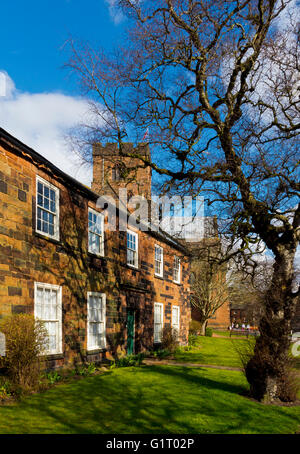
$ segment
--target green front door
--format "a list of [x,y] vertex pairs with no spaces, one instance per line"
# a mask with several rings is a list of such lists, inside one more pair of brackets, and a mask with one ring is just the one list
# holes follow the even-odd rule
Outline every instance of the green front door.
[[134,342],[135,322],[135,315],[133,310],[128,310],[127,317],[127,354],[133,354],[134,352]]

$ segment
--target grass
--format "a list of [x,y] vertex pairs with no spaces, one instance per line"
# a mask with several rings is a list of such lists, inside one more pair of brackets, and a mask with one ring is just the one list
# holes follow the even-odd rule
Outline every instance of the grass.
[[247,344],[249,340],[243,339],[233,339],[235,340],[228,339],[200,336],[198,337],[198,345],[189,351],[185,351],[182,349],[175,353],[175,359],[180,362],[186,362],[204,364],[219,365],[231,367],[241,367],[240,359],[237,351],[243,344]]
[[[202,367],[194,368],[175,366],[143,366],[114,369],[103,374],[60,384],[43,393],[30,396],[13,405],[0,405],[0,434],[49,434],[53,433],[66,434],[102,434],[176,433],[253,434],[294,433],[300,431],[300,406],[291,407],[264,405],[244,397],[248,389],[248,385],[242,373],[237,371],[214,369]],[[176,353],[176,360],[182,362],[198,363],[234,367],[241,367],[237,347],[241,347],[248,340],[238,339],[199,337],[197,346],[188,351],[181,350]]]
[[230,335],[230,331],[228,330],[224,331],[218,330],[213,330],[213,333],[221,336],[229,337]]
[[137,368],[126,368],[116,369],[107,373],[57,386],[42,394],[30,396],[15,406],[0,406],[0,434],[55,433],[127,433],[220,433],[224,434],[241,433],[247,434],[272,433],[295,433],[300,427],[300,407],[285,407],[267,406],[251,401],[239,394],[247,391],[247,384],[241,372],[198,368],[200,369],[172,366],[144,366]]

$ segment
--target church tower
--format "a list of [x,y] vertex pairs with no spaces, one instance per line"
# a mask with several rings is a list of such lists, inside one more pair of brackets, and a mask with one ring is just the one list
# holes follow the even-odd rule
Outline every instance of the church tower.
[[[100,195],[109,195],[118,198],[120,188],[126,188],[128,192],[128,197],[135,195],[139,195],[144,196],[147,200],[151,200],[151,168],[145,165],[142,160],[136,157],[121,156],[119,149],[118,144],[114,143],[108,143],[104,145],[97,143],[93,147],[93,173],[92,190]],[[144,156],[150,159],[150,150],[148,144],[139,144],[137,148],[134,148],[132,143],[122,143],[123,153],[129,153],[132,155],[137,155]]]

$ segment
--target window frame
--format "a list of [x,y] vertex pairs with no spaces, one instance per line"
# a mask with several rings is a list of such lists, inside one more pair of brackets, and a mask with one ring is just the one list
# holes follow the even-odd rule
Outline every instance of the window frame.
[[[44,322],[54,322],[58,323],[58,332],[57,347],[55,351],[46,350],[43,355],[47,356],[51,355],[62,354],[63,353],[62,342],[62,333],[63,329],[62,322],[62,287],[58,285],[51,284],[39,282],[34,282],[34,315],[35,319],[40,320]],[[58,318],[55,320],[49,320],[41,319],[37,314],[37,294],[38,288],[48,289],[57,291],[57,306]]]
[[[177,338],[179,337],[180,329],[180,306],[178,305],[172,305],[172,331],[175,327],[177,330]],[[178,328],[177,325],[174,325],[174,322],[173,309],[177,309],[178,311]]]
[[[155,302],[154,305],[154,317],[153,322],[154,326],[153,327],[153,342],[156,344],[158,344],[162,342],[162,333],[164,325],[164,305],[163,303]],[[156,307],[160,307],[161,309],[161,321],[160,325],[161,325],[160,339],[158,340],[156,340],[155,335],[155,309]]]
[[[86,338],[87,346],[87,351],[102,350],[106,349],[107,342],[106,341],[106,295],[105,293],[97,292],[87,292],[87,319],[86,317],[87,323],[87,334]],[[94,322],[89,320],[89,298],[94,296],[97,296],[102,298],[102,303],[104,307],[102,310],[103,312],[103,321],[101,322]],[[104,339],[104,344],[101,346],[95,346],[97,345],[90,346],[90,342],[89,325],[91,323],[99,323],[97,324],[103,323]]]
[[[90,207],[88,207],[88,251],[89,253],[99,257],[104,257],[105,253],[104,246],[104,238],[105,234],[104,227],[104,217],[103,213],[99,212],[94,209]],[[95,214],[95,215],[100,217],[101,221],[101,225],[102,235],[92,232],[90,232],[89,227],[89,213]],[[98,253],[94,251],[90,250],[90,240],[89,242],[90,237],[90,233],[92,233],[97,236],[100,237],[100,252]]]
[[[179,284],[181,283],[181,262],[180,258],[176,255],[174,256],[173,269],[173,282]],[[175,275],[174,277],[175,271],[175,262],[177,258],[178,260],[178,265],[179,263],[178,270],[178,279],[175,279]]]
[[[163,247],[157,244],[155,244],[154,253],[154,272],[155,276],[163,278],[164,274],[164,259],[163,255],[164,252]],[[161,253],[161,261],[159,262],[160,264],[160,273],[157,273],[156,270],[156,262],[158,262],[156,259],[156,249],[160,249]]]
[[[139,247],[139,238],[138,233],[133,231],[134,230],[127,229],[126,236],[126,261],[127,265],[133,268],[138,269],[139,265],[139,255],[138,251]],[[132,234],[136,239],[135,243],[136,245],[135,257],[134,264],[128,263],[128,249],[130,250],[134,250],[128,248],[128,234]]]
[[[59,188],[55,186],[51,183],[44,179],[38,175],[36,175],[36,201],[35,205],[36,211],[35,216],[36,220],[35,225],[35,229],[36,233],[55,240],[59,241],[60,237],[60,219],[59,221],[60,213],[60,192]],[[42,207],[38,203],[38,185],[40,182],[43,186],[47,186],[51,190],[55,191],[56,203],[56,209],[55,213]],[[38,229],[38,210],[39,208],[43,211],[47,212],[54,215],[54,233],[52,236],[51,234]]]

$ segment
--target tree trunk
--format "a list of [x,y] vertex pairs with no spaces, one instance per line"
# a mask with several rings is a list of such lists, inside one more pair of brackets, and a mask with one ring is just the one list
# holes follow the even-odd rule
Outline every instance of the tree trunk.
[[206,320],[202,323],[201,330],[201,335],[205,336],[206,332],[206,329],[208,321]]
[[289,360],[288,355],[290,343],[291,321],[295,312],[296,300],[293,296],[292,291],[294,251],[285,252],[275,259],[274,272],[271,285],[266,295],[264,306],[264,313],[260,321],[259,326],[260,335],[257,340],[253,356],[249,361],[245,370],[247,379],[250,385],[250,395],[256,399],[271,402],[275,399],[279,399],[283,401],[290,401],[294,399],[293,394],[288,382],[289,372]]

